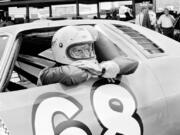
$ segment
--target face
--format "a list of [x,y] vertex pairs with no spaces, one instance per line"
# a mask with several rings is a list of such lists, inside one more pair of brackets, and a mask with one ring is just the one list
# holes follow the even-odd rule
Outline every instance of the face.
[[73,46],[68,49],[68,55],[72,58],[77,60],[86,59],[94,58],[95,56],[94,47],[93,49],[93,44],[91,43],[85,43],[87,44],[75,45]]
[[142,13],[146,13],[147,9],[146,8],[142,8],[141,11]]
[[169,14],[169,10],[167,9],[164,10],[165,15],[168,15]]

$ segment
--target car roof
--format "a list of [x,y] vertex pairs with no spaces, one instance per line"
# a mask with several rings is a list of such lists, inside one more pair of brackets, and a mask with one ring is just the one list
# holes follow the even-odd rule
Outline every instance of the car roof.
[[105,21],[101,20],[59,20],[55,21],[47,20],[36,20],[36,21],[29,23],[20,24],[14,25],[3,27],[0,28],[0,33],[5,32],[11,33],[12,34],[27,30],[35,29],[39,28],[50,27],[54,27],[66,25],[84,24],[93,24],[102,23]]
[[[81,24],[85,25],[106,24],[110,24],[126,26],[130,27],[134,30],[135,30],[141,34],[146,36],[146,37],[152,41],[165,51],[166,53],[167,54],[175,56],[180,56],[180,43],[176,42],[176,41],[169,38],[158,33],[143,27],[127,22],[123,22],[114,20],[94,19],[84,19],[80,20],[59,20],[55,21],[49,20],[39,20],[29,23],[14,25],[0,28],[0,34],[3,33],[8,33],[14,36],[16,36],[18,33],[29,30],[45,28],[58,27],[70,25],[81,25]],[[131,40],[130,37],[129,39]]]
[[97,19],[89,19],[73,20],[55,20],[55,21],[43,19],[42,20],[38,20],[28,23],[14,25],[3,27],[0,28],[0,33],[5,32],[5,33],[7,32],[13,34],[21,32],[27,30],[42,28],[49,27],[54,27],[70,25],[73,25],[88,24],[86,25],[91,24],[106,24],[111,23],[109,24],[114,24],[118,23],[116,24],[129,25],[135,25],[133,24],[128,22],[124,22],[113,20]]

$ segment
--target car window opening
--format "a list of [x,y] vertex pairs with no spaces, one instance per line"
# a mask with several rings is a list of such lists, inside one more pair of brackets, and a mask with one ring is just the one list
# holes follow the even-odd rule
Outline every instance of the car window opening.
[[53,28],[51,29],[42,29],[26,31],[22,33],[23,36],[22,41],[20,46],[21,46],[18,56],[17,60],[16,60],[12,75],[11,74],[11,78],[5,91],[12,91],[30,88],[32,87],[36,87],[38,75],[40,71],[44,68],[49,66],[53,66],[55,63],[53,60],[46,58],[42,56],[39,56],[39,53],[43,52],[43,51],[48,49],[51,47],[51,43],[52,37],[58,28]]
[[[38,29],[27,31],[22,32],[22,40],[20,49],[17,60],[16,60],[12,75],[8,85],[6,91],[12,91],[25,89],[33,87],[37,87],[37,82],[38,76],[41,70],[47,67],[51,67],[55,65],[56,63],[52,55],[51,46],[52,38],[54,34],[59,28],[57,26],[56,28]],[[120,48],[115,45],[117,44],[112,43],[117,49],[119,53],[119,55],[123,56],[127,56]],[[105,59],[101,58],[99,58],[103,60]]]

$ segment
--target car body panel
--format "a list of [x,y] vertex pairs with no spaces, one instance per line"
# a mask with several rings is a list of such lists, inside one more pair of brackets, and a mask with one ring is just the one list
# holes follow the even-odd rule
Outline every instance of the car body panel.
[[[178,57],[170,57],[166,58],[162,58],[160,59],[161,63],[157,64],[157,59],[152,62],[154,66],[151,66],[152,70],[155,74],[156,77],[159,81],[165,95],[167,103],[168,111],[168,115],[167,119],[169,119],[169,121],[173,129],[178,133],[180,132],[178,127],[179,127],[180,124],[179,117],[180,110],[179,105],[180,97],[180,93],[179,89],[180,83],[179,84],[180,75],[178,71],[180,67],[178,63],[180,63],[180,58]],[[174,65],[174,62],[178,64]],[[169,74],[165,74],[166,71]],[[172,132],[168,133],[171,134],[171,133]],[[155,62],[156,64],[154,64]]]
[[[33,125],[34,125],[33,121],[34,117],[33,114],[35,110],[33,107],[34,106],[40,102],[39,97],[43,95],[48,97],[49,94],[51,96],[54,92],[54,96],[58,96],[64,94],[71,96],[77,100],[83,107],[82,111],[77,115],[81,115],[78,117],[74,118],[83,122],[87,124],[91,130],[92,131],[98,134],[100,134],[101,130],[100,126],[95,118],[95,117],[91,108],[89,108],[90,104],[90,87],[86,84],[75,87],[76,88],[70,87],[63,87],[63,88],[58,84],[55,85],[53,85],[42,87],[34,88],[27,91],[18,91],[16,95],[12,93],[5,93],[1,98],[1,104],[3,107],[1,106],[1,117],[6,124],[6,125],[9,130],[9,132],[15,135],[22,134],[32,135],[33,133]],[[13,95],[13,100],[9,101],[9,100]],[[48,112],[49,107],[47,106],[46,111]],[[91,121],[89,121],[89,117],[91,117]],[[57,119],[60,116],[56,115]],[[22,123],[17,121],[22,120]],[[46,133],[46,129],[44,129],[45,134]],[[10,119],[14,119],[11,122]],[[79,96],[79,95],[83,95],[84,96]],[[38,99],[39,101],[35,101]],[[44,112],[45,116],[46,112]],[[95,128],[96,126],[96,129],[92,129]],[[28,94],[31,93],[33,94]],[[55,122],[57,125],[56,121]]]

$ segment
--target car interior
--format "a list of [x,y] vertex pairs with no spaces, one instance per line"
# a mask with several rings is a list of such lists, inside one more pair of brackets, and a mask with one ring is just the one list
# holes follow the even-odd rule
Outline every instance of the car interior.
[[36,87],[39,72],[43,69],[47,67],[53,66],[55,65],[55,61],[48,55],[52,55],[50,53],[48,54],[46,50],[50,50],[48,49],[51,48],[51,42],[53,35],[59,28],[50,28],[52,29],[46,28],[48,29],[38,29],[34,30],[26,31],[22,33],[22,40],[20,44],[20,48],[18,56],[16,60],[11,78],[7,86],[6,91],[12,91],[24,89],[34,87]]

